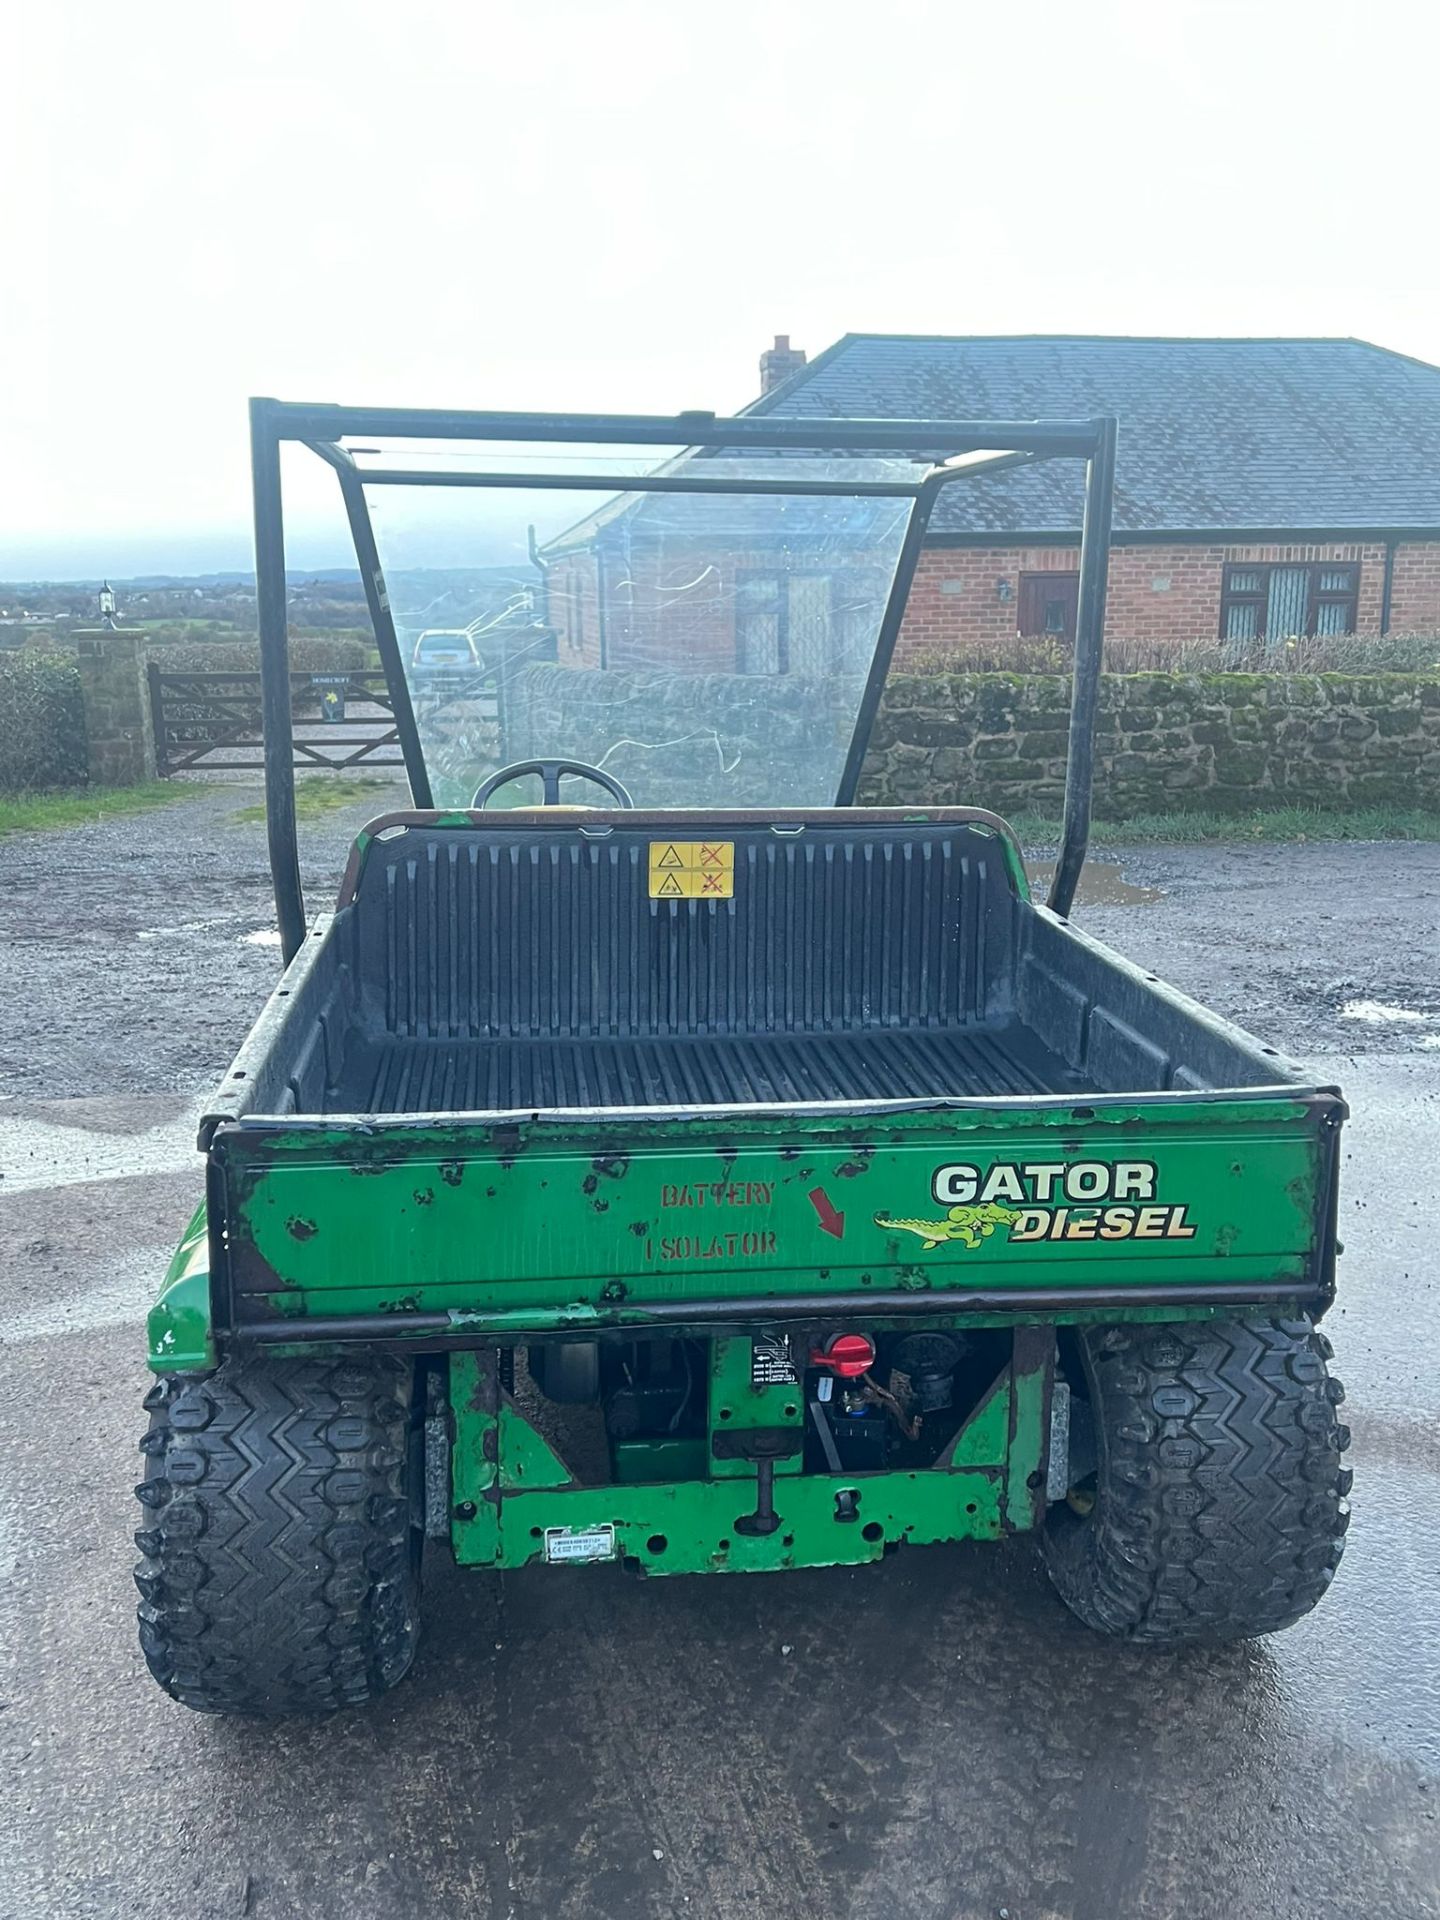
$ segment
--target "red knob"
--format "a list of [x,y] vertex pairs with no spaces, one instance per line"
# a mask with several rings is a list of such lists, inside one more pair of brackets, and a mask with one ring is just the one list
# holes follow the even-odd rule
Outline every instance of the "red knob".
[[876,1352],[873,1342],[866,1335],[851,1332],[836,1334],[827,1341],[823,1351],[813,1351],[809,1356],[811,1366],[823,1369],[841,1378],[854,1379],[866,1374],[875,1362]]

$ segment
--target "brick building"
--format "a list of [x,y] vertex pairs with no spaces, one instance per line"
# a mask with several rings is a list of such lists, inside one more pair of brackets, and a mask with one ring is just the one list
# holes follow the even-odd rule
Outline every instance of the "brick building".
[[[845,336],[810,362],[782,336],[762,359],[762,397],[747,411],[791,417],[1038,419],[1117,414],[1121,425],[1106,633],[1140,641],[1224,639],[1277,647],[1298,634],[1440,632],[1440,369],[1358,340]],[[545,549],[550,615],[563,665],[691,664],[715,671],[797,671],[843,642],[846,621],[869,634],[897,539],[889,502],[773,519],[774,539],[759,538],[753,500],[742,552],[722,537],[711,500],[704,523],[686,496],[665,495],[602,510]],[[1076,464],[1056,461],[955,483],[942,492],[914,583],[898,655],[1036,633],[1073,638],[1082,480]]]

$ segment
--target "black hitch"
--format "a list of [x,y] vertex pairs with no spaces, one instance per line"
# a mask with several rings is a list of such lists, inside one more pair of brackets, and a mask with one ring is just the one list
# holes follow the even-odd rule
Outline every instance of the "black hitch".
[[774,1505],[774,1464],[777,1459],[792,1457],[803,1450],[803,1434],[799,1429],[788,1427],[758,1427],[715,1433],[712,1437],[712,1452],[716,1458],[753,1460],[756,1464],[756,1506],[754,1512],[737,1518],[734,1524],[736,1533],[746,1537],[767,1536],[776,1531],[781,1523]]

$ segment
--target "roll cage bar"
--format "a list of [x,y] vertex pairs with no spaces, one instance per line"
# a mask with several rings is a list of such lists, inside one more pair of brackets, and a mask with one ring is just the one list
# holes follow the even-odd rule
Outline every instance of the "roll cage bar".
[[[957,422],[716,416],[699,412],[665,416],[510,413],[296,404],[254,397],[250,417],[268,845],[284,964],[298,951],[306,932],[297,842],[280,447],[287,440],[305,445],[337,473],[415,806],[430,808],[432,793],[366,498],[366,487],[384,485],[509,488],[910,498],[912,507],[835,799],[836,806],[852,805],[935,499],[947,483],[1035,460],[1070,457],[1087,463],[1062,844],[1047,904],[1068,915],[1085,855],[1091,815],[1095,721],[1101,665],[1113,498],[1116,422],[1108,417],[1075,422]],[[705,450],[894,455],[931,463],[917,478],[868,480],[730,477],[718,466],[671,468],[647,475],[438,471],[390,466],[361,468],[341,440],[346,435],[479,442],[680,447]]]

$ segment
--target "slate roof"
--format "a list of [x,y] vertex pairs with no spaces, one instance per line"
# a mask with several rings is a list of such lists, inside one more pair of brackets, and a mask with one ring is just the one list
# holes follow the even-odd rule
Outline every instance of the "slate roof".
[[[1120,422],[1115,511],[1116,533],[1440,529],[1440,368],[1354,339],[1187,339],[1074,336],[944,337],[848,334],[746,411],[790,416],[1023,420],[1116,414]],[[930,533],[964,536],[1074,532],[1081,522],[1081,464],[1058,461],[948,486],[941,494]]]

